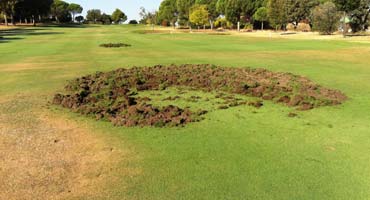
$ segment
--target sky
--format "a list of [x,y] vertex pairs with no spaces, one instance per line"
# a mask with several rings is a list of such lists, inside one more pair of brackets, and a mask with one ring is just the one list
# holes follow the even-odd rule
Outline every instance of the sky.
[[83,11],[82,15],[86,16],[86,14],[87,10],[92,9],[99,9],[103,12],[108,14],[112,14],[112,13],[117,7],[121,10],[128,16],[128,20],[134,19],[139,20],[140,18],[139,14],[140,10],[140,7],[144,7],[146,10],[151,11],[158,9],[159,5],[162,0],[65,0],[66,2],[71,3],[75,3],[79,4],[83,7],[84,11]]

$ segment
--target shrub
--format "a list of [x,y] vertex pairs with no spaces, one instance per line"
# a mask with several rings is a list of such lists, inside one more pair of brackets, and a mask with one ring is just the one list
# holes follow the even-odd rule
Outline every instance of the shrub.
[[135,20],[131,20],[130,19],[129,24],[137,24],[139,23]]
[[224,28],[231,28],[233,26],[231,22],[228,21],[224,18],[219,18],[214,22],[214,26],[217,28],[221,28],[219,27]]
[[253,24],[247,23],[246,25],[245,23],[244,30],[245,31],[249,32],[253,31]]
[[297,27],[298,32],[299,31],[306,32],[310,32],[311,30],[311,26],[307,23],[299,23]]
[[325,4],[320,5],[313,9],[312,14],[313,28],[318,31],[322,34],[331,34],[337,30],[337,26],[340,18],[338,11],[334,3],[330,2],[323,3]]
[[161,25],[165,27],[169,26],[169,22],[167,20],[163,20],[161,23]]
[[286,29],[289,31],[295,31],[295,27],[292,23],[288,23],[290,24],[287,24]]

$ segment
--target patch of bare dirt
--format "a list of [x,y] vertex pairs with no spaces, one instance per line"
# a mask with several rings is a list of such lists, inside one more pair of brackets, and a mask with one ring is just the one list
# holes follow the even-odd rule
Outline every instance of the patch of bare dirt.
[[130,44],[122,43],[107,43],[99,45],[100,47],[109,48],[116,48],[127,47],[131,47],[131,46]]
[[157,90],[163,90],[169,87],[180,87],[184,86],[207,92],[213,91],[257,97],[262,99],[256,102],[239,102],[232,96],[228,100],[229,105],[224,105],[219,109],[226,109],[230,107],[246,104],[259,108],[264,105],[262,100],[267,100],[282,104],[302,110],[308,110],[322,106],[330,106],[340,104],[348,98],[339,91],[323,87],[304,77],[286,73],[273,72],[263,69],[221,67],[210,65],[200,65],[160,66],[150,67],[136,67],[128,69],[120,69],[105,73],[99,72],[95,74],[82,77],[72,81],[65,87],[65,94],[56,94],[52,103],[68,108],[86,115],[94,116],[98,119],[105,118],[117,125],[134,126],[157,126],[172,125],[176,126],[200,120],[204,112],[194,112],[174,106],[160,107],[154,107],[142,99],[135,97],[136,91]]
[[126,152],[106,143],[102,138],[91,133],[87,126],[41,111],[35,111],[31,108],[35,106],[23,96],[5,101],[1,101],[0,112],[0,199],[8,200],[69,199],[100,199],[106,195],[108,186],[118,181],[113,174],[118,173],[133,176],[137,174],[139,170],[119,168],[118,164],[124,160],[128,160],[132,158],[131,152]]

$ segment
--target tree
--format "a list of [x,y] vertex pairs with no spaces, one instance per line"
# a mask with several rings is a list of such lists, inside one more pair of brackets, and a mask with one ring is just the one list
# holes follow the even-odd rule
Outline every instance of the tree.
[[331,34],[337,30],[337,25],[339,21],[340,17],[340,16],[336,7],[334,3],[330,2],[327,2],[314,8],[312,12],[312,16],[313,28],[323,34]]
[[224,15],[225,15],[226,5],[227,0],[218,0],[216,4],[216,9],[219,14]]
[[20,21],[24,20],[27,21],[27,18],[31,19],[30,22],[31,20],[35,26],[36,21],[37,17],[39,21],[41,21],[43,16],[45,16],[49,17],[48,15],[50,14],[51,10],[51,5],[55,2],[52,0],[19,0],[15,7],[15,11],[17,16]]
[[84,17],[80,15],[81,16],[76,16],[75,18],[75,22],[76,20],[79,24],[80,23],[84,20]]
[[319,1],[317,0],[287,0],[287,21],[292,23],[295,27],[297,27],[299,22],[300,22],[303,20],[308,19],[311,13],[311,10],[315,7],[319,5]]
[[71,17],[70,16],[69,9],[68,11],[69,4],[63,1],[59,0],[54,0],[53,4],[51,6],[51,13],[55,18],[58,23],[62,22],[66,22],[70,21]]
[[115,22],[115,24],[120,24],[118,23],[125,22],[127,19],[127,17],[124,12],[123,12],[119,9],[117,8],[113,13],[111,17],[112,17],[113,22]]
[[[35,25],[37,17],[41,22],[42,16],[48,15],[52,10],[56,13],[60,11],[64,11],[63,5],[67,4],[66,2],[58,1],[54,2],[54,0],[0,0],[0,11],[4,16],[6,24],[8,23],[8,17],[10,17],[12,24],[15,24],[15,19],[18,18],[20,22],[24,19],[30,18],[34,25]],[[54,3],[54,7],[59,9],[54,9],[50,6]],[[68,15],[63,18],[68,18]],[[61,12],[60,12],[62,14],[66,14]]]
[[145,10],[146,9],[142,7],[140,8],[141,10],[139,14],[141,17],[140,23],[144,24],[148,24],[152,25],[153,30],[154,30],[154,26],[157,20],[158,12],[154,11],[152,12],[148,12]]
[[267,5],[269,21],[276,29],[281,28],[285,25],[287,21],[286,10],[286,0],[269,0]]
[[226,3],[224,12],[226,19],[234,24],[234,25],[240,22],[242,15],[245,9],[245,3],[247,3],[243,0],[227,0]]
[[112,20],[110,15],[104,13],[102,14],[100,19],[103,24],[107,25],[112,24]]
[[190,8],[194,5],[195,1],[196,0],[177,0],[176,3],[178,14],[179,19],[181,24],[183,25],[188,24],[189,20],[189,16]]
[[170,22],[172,26],[175,26],[175,24],[177,20],[177,11],[176,0],[163,0],[160,5],[158,12],[158,21],[161,23],[166,20],[166,21]]
[[83,10],[83,9],[79,4],[71,3],[70,5],[69,3],[68,9],[71,13],[72,15],[72,19],[75,20],[75,15],[77,14],[81,14]]
[[[334,2],[338,9],[339,10],[343,12],[343,14],[342,18],[345,19],[348,17],[351,18],[351,16],[356,9],[360,7],[361,3],[362,0],[334,0]],[[345,21],[346,20],[342,20],[343,22],[343,35],[345,36],[347,32]]]
[[334,2],[339,10],[344,12],[349,13],[359,7],[361,3],[361,0],[334,0]]
[[199,29],[199,26],[204,26],[208,21],[209,13],[206,5],[194,5],[191,9],[189,18],[191,23],[195,24],[198,28]]
[[264,22],[268,21],[268,11],[266,7],[260,7],[255,13],[253,16],[254,19],[260,22],[261,22],[261,29],[264,30]]
[[8,27],[8,15],[7,17],[8,9],[8,5],[9,1],[7,0],[0,0],[0,8],[2,13],[4,17],[6,27],[7,25]]
[[102,10],[96,9],[90,9],[92,10],[88,10],[87,13],[86,19],[89,21],[93,22],[94,24],[98,22],[96,21],[100,21],[102,16],[101,11]]
[[207,5],[207,9],[209,14],[208,19],[209,17],[209,22],[211,26],[211,29],[213,29],[213,24],[214,22],[220,14],[219,13],[217,10],[217,4],[218,0],[196,0],[195,3],[195,4],[200,5]]
[[370,12],[370,0],[361,0],[359,6],[351,12],[351,20],[350,24],[353,31],[356,32],[362,30],[366,30],[368,25],[369,18]]

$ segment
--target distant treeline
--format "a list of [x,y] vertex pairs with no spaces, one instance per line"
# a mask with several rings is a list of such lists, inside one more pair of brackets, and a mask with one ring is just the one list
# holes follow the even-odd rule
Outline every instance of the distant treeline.
[[80,5],[73,3],[70,4],[66,2],[58,0],[0,0],[0,9],[3,22],[7,24],[9,23],[13,24],[20,23],[33,23],[49,21],[55,21],[59,23],[70,22],[77,19],[78,20],[82,18],[75,15],[82,13],[83,9]]
[[82,6],[74,3],[68,3],[64,1],[60,0],[0,0],[0,23],[1,21],[8,25],[8,23],[14,24],[19,23],[31,23],[35,24],[39,22],[51,22],[62,23],[79,22],[108,24],[117,23],[121,23],[127,20],[127,16],[120,10],[116,9],[112,15],[107,14],[103,13],[98,9],[93,9],[88,11],[87,14],[86,19],[80,15],[83,10]]
[[[243,27],[253,27],[262,28],[263,24],[275,29],[285,29],[288,24],[297,27],[299,23],[309,24],[320,29],[319,23],[330,23],[331,26],[336,26],[341,22],[350,28],[354,31],[360,31],[366,29],[368,25],[370,10],[370,0],[163,0],[157,12],[151,14],[155,16],[155,23],[163,25],[196,26],[202,26],[236,28],[239,23]],[[313,20],[320,20],[317,23]]]

